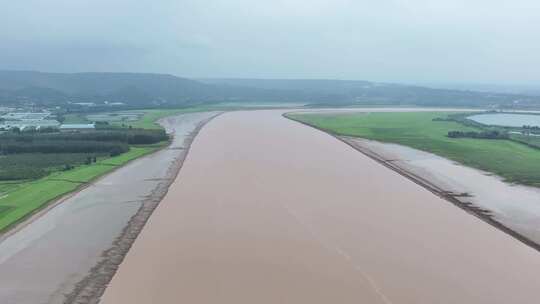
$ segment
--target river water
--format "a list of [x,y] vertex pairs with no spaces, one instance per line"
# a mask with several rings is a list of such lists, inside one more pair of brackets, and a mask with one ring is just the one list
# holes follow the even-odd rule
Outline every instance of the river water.
[[129,252],[102,298],[102,304],[192,303],[257,304],[272,303],[375,303],[445,304],[538,303],[540,254],[536,251],[362,154],[328,134],[283,118],[280,111],[229,112],[211,121],[197,136],[180,173]]

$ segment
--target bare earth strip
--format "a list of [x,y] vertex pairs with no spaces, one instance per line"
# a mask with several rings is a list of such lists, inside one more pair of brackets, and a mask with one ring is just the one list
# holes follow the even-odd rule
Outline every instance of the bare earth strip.
[[103,296],[103,304],[170,303],[385,303],[538,303],[540,255],[533,249],[440,198],[424,188],[362,154],[332,136],[283,118],[280,111],[229,112],[210,122],[197,137],[179,175],[137,239]]

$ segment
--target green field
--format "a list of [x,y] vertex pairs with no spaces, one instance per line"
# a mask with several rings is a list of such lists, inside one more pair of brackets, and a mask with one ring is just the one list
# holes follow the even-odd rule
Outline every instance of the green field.
[[64,118],[63,123],[66,124],[80,124],[91,123],[86,119],[84,114],[76,113],[74,114],[68,114],[64,115]]
[[516,134],[512,134],[510,137],[514,140],[516,141],[523,142],[523,143],[531,146],[540,148],[540,136],[531,136]]
[[44,177],[55,171],[62,171],[63,167],[67,164],[74,166],[85,164],[88,158],[102,158],[105,154],[89,153],[23,153],[25,154],[0,155],[0,181],[14,181],[28,179],[34,179]]
[[508,181],[540,187],[540,150],[509,140],[497,140],[462,138],[456,139],[447,138],[448,131],[480,131],[474,128],[450,121],[433,121],[434,118],[443,118],[450,114],[442,112],[424,112],[396,113],[365,113],[343,114],[289,114],[288,117],[317,127],[339,135],[354,136],[384,142],[395,143],[430,152],[472,167],[491,172],[503,177]]

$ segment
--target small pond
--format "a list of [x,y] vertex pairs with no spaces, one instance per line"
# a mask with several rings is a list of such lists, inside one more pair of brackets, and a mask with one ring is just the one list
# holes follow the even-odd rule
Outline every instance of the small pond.
[[540,115],[528,114],[519,114],[497,113],[491,114],[480,114],[474,115],[467,117],[467,118],[482,124],[489,125],[503,126],[512,127],[521,127],[525,125],[534,126],[540,126]]

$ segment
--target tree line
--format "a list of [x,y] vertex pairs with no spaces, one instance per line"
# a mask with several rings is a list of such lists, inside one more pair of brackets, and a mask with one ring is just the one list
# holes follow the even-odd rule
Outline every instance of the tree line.
[[465,138],[488,139],[509,139],[509,134],[505,133],[495,130],[491,131],[483,131],[479,132],[473,131],[449,131],[447,136],[451,138]]
[[104,153],[116,156],[129,150],[129,145],[146,144],[154,144],[168,139],[168,135],[162,130],[125,129],[127,130],[104,130],[84,132],[63,133],[61,132],[51,133],[29,132],[12,132],[0,135],[0,154],[39,153]]
[[84,164],[96,163],[98,156],[104,156],[103,154],[81,153],[45,153],[34,154],[22,153],[20,154],[11,154],[7,156],[0,157],[0,180],[10,180],[33,179],[44,177],[53,171],[62,170]]
[[135,145],[138,144],[154,144],[163,141],[168,140],[168,136],[164,130],[125,129],[127,130],[105,130],[82,132],[74,132],[66,133],[58,132],[54,133],[38,132],[24,132],[20,133],[16,132],[7,133],[0,136],[0,142],[8,141],[23,142],[50,141],[86,141],[109,142],[117,142]]
[[127,143],[117,142],[92,141],[70,140],[44,140],[24,142],[26,141],[0,140],[0,154],[40,153],[106,153],[111,156],[115,156],[123,153],[129,151],[129,146]]

